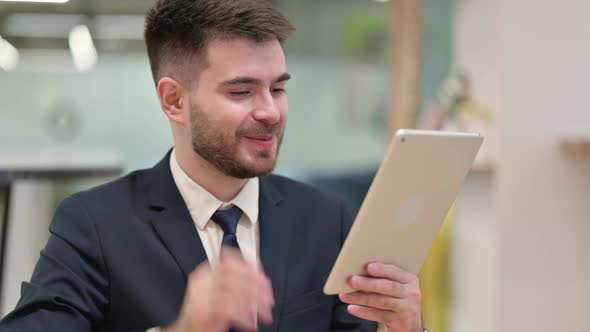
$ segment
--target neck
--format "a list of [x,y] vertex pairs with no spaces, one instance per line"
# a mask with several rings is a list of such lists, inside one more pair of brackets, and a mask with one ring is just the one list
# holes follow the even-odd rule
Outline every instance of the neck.
[[224,202],[228,202],[235,198],[245,185],[248,180],[235,178],[221,172],[195,152],[190,148],[179,146],[175,147],[176,160],[184,172],[194,181],[218,199]]

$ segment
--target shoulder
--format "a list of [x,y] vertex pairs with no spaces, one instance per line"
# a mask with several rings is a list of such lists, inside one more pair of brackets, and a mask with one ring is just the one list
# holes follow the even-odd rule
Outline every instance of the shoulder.
[[333,193],[325,191],[311,185],[284,176],[276,175],[261,178],[261,185],[262,193],[267,192],[269,187],[279,194],[282,201],[282,205],[286,208],[308,217],[312,216],[326,218],[333,220],[350,219],[350,214],[345,203],[340,197]]
[[147,189],[149,174],[148,170],[137,170],[126,175],[97,186],[78,192],[63,200],[66,205],[69,201],[78,202],[82,202],[91,205],[95,203],[110,204],[117,202],[126,201],[134,194],[138,192],[141,192]]
[[316,202],[318,204],[326,204],[326,203],[339,205],[343,202],[337,195],[322,190],[309,184],[280,175],[273,175],[261,178],[261,184],[270,184],[286,199],[292,199],[310,201]]
[[92,188],[75,193],[64,199],[57,207],[49,228],[50,232],[70,241],[80,241],[80,239],[92,239],[100,229],[117,229],[124,222],[128,223],[135,215],[136,207],[145,205],[146,197],[137,193],[147,192],[144,187],[150,172],[140,170]]
[[145,203],[149,176],[149,172],[145,170],[138,170],[121,177],[100,185],[75,193],[65,198],[58,206],[55,213],[54,224],[59,224],[59,216],[63,216],[65,220],[74,218],[78,220],[94,219],[107,220],[111,219],[115,216],[132,210],[135,205]]

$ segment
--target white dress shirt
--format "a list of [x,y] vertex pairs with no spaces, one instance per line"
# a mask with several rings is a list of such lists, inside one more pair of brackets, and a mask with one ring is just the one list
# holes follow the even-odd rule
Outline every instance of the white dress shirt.
[[[211,220],[211,216],[219,209],[229,208],[234,205],[240,208],[243,212],[238,224],[236,232],[237,240],[244,258],[248,261],[254,263],[258,261],[259,245],[258,207],[259,201],[259,178],[250,178],[246,184],[234,199],[229,202],[222,202],[190,178],[178,163],[174,149],[171,154],[170,161],[170,168],[175,183],[190,213],[207,256],[209,262],[213,268],[218,264],[224,232],[221,227]],[[159,332],[161,328],[153,328],[147,332]]]
[[207,255],[209,263],[214,267],[218,262],[224,233],[220,226],[211,220],[211,216],[219,209],[227,208],[234,205],[240,208],[243,212],[237,227],[236,235],[239,246],[245,259],[253,263],[258,260],[259,244],[258,212],[259,196],[259,178],[249,179],[243,188],[234,199],[229,202],[223,202],[219,200],[194,181],[183,171],[176,158],[175,149],[170,156],[170,168],[176,185],[189,211]]

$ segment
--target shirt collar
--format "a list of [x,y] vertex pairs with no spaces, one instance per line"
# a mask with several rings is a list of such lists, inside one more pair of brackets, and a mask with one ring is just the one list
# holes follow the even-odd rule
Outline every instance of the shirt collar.
[[188,209],[195,223],[200,230],[204,229],[214,212],[220,208],[232,205],[239,207],[252,224],[256,224],[258,220],[259,179],[257,177],[249,179],[245,185],[235,198],[229,202],[222,202],[190,178],[178,164],[174,148],[170,156],[170,167],[173,178]]

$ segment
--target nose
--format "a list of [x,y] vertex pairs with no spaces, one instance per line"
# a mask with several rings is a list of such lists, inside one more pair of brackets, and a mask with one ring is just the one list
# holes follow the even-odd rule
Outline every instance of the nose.
[[273,125],[279,122],[281,118],[281,114],[279,106],[277,101],[273,97],[271,93],[266,93],[258,98],[253,112],[253,118],[257,121],[263,122],[268,125]]

